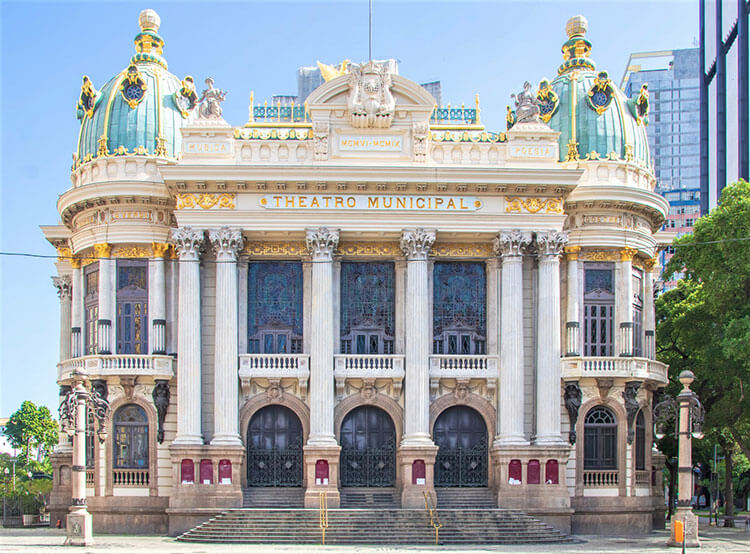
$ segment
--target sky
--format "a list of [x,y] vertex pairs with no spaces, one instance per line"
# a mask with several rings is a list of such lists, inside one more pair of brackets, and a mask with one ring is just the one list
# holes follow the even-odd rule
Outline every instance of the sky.
[[[56,364],[59,356],[59,301],[50,277],[55,275],[54,249],[44,238],[38,226],[58,223],[56,197],[70,187],[70,166],[80,124],[74,114],[83,74],[88,75],[97,89],[127,65],[134,51],[133,38],[138,32],[138,14],[149,7],[159,12],[169,70],[180,78],[191,74],[200,88],[205,78],[212,75],[218,88],[230,91],[223,106],[225,120],[239,127],[247,120],[250,91],[259,103],[275,94],[296,94],[296,69],[320,61],[334,65],[344,59],[362,61],[368,58],[368,0],[329,2],[68,2],[0,1],[1,62],[0,111],[0,252],[51,256],[47,258],[0,255],[0,417],[9,417],[25,399],[57,410]],[[373,59],[398,58],[401,75],[420,83],[440,79],[444,104],[473,106],[476,93],[480,96],[482,121],[490,131],[505,131],[505,107],[527,79],[535,85],[544,77],[553,78],[561,61],[560,47],[566,39],[565,24],[572,15],[583,14],[588,20],[593,60],[619,84],[631,52],[690,48],[697,45],[698,1],[671,1],[524,2],[496,1],[476,2],[402,2],[373,0]]]

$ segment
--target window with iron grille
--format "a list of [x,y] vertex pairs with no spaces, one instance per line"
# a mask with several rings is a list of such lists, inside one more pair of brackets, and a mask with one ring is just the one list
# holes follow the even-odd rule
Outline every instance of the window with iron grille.
[[117,260],[117,354],[148,354],[148,268],[146,260]]
[[633,332],[633,355],[640,358],[643,354],[643,271],[637,268],[633,268],[632,277],[632,284],[633,298],[632,302]]
[[303,283],[302,264],[298,262],[251,262],[248,266],[248,353],[301,353],[303,342]]
[[395,273],[394,264],[390,262],[342,262],[340,284],[340,324],[341,352],[345,354],[392,354],[394,341],[395,287]]
[[148,420],[144,409],[135,404],[128,404],[118,409],[113,418],[114,426],[114,468],[143,469],[148,468],[149,458],[148,435]]
[[486,279],[485,264],[480,262],[435,262],[433,268],[433,354],[481,355],[486,353]]
[[85,315],[84,319],[85,331],[85,354],[96,354],[98,349],[97,344],[98,301],[99,281],[99,270],[98,261],[87,266],[84,271],[84,305]]
[[614,348],[614,311],[615,303],[614,280],[614,268],[612,263],[587,263],[584,266],[584,356],[612,356]]
[[646,470],[646,434],[645,419],[643,411],[639,411],[636,419],[635,436],[635,446],[636,470]]
[[584,470],[600,470],[617,469],[617,423],[615,415],[609,408],[602,406],[596,406],[587,413],[584,422]]

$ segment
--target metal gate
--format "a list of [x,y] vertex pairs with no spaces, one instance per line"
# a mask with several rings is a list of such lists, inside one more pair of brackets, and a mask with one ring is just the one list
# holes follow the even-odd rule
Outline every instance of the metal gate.
[[290,409],[276,404],[259,410],[252,418],[248,427],[247,438],[247,485],[253,487],[298,487],[302,485],[303,460],[302,451],[302,431],[299,419]]
[[3,527],[19,527],[23,526],[23,509],[22,498],[18,496],[8,496],[3,498],[3,506],[2,523]]
[[442,412],[436,420],[433,433],[435,442],[439,448],[435,464],[435,486],[452,487],[486,487],[488,483],[488,439],[486,425],[481,415],[473,409],[466,406],[454,406]]
[[361,406],[349,412],[342,423],[341,434],[341,442],[342,448],[340,458],[341,487],[391,487],[395,485],[395,448],[396,440],[393,422],[385,411],[372,406]]

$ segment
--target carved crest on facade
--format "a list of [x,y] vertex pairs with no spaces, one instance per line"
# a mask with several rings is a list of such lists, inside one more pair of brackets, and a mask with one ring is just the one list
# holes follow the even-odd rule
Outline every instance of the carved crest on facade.
[[392,123],[395,106],[395,101],[391,93],[392,81],[391,74],[386,67],[380,64],[370,62],[360,66],[351,66],[349,77],[350,92],[347,104],[350,113],[352,126],[356,128],[389,128]]

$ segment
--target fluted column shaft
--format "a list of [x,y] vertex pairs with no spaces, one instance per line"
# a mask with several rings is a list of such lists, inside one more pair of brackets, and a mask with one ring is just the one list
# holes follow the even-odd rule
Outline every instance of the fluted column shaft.
[[333,255],[338,244],[338,230],[330,230],[326,228],[307,230],[306,243],[312,259],[312,275],[311,324],[312,328],[308,331],[311,335],[310,364],[310,435],[307,444],[317,446],[336,446],[333,421],[334,393],[333,365],[334,345],[333,327],[334,323],[333,302]]
[[71,321],[70,325],[71,331],[71,358],[80,357],[83,353],[82,330],[83,296],[83,273],[81,267],[81,262],[79,258],[71,258],[72,269],[71,286]]
[[566,343],[565,356],[579,356],[581,351],[580,334],[580,321],[579,276],[579,265],[578,258],[581,247],[579,246],[565,247],[565,252],[567,256],[567,284],[566,301],[567,305],[566,314]]
[[204,232],[187,227],[172,229],[172,238],[175,242],[179,258],[179,289],[177,382],[178,388],[177,411],[177,435],[173,443],[186,445],[203,443],[201,428],[201,330],[200,307],[200,253]]
[[211,445],[240,445],[238,409],[239,403],[238,371],[238,293],[237,256],[243,245],[242,230],[224,227],[210,231],[209,237],[216,253],[216,298],[214,406],[214,433]]
[[657,266],[657,258],[646,260],[644,275],[644,328],[645,339],[643,355],[648,358],[655,359],[655,311],[654,288],[654,267]]
[[559,256],[568,238],[564,233],[547,232],[537,234],[536,245],[539,258],[538,280],[537,341],[536,417],[537,421],[536,444],[562,444],[560,408],[561,404],[560,323],[560,285]]
[[166,294],[166,267],[165,257],[169,249],[169,243],[152,243],[154,257],[149,264],[149,302],[150,332],[149,341],[151,353],[156,354],[166,354]]
[[94,244],[94,251],[99,263],[98,300],[97,345],[99,354],[110,354],[115,353],[113,332],[113,307],[115,303],[114,277],[115,265],[115,260],[111,258],[111,245],[107,243]]
[[499,400],[496,445],[511,445],[528,444],[524,431],[524,342],[523,319],[523,250],[530,243],[530,238],[519,231],[515,230],[508,232],[501,232],[495,240],[495,252],[502,257],[501,294],[500,365]]
[[623,248],[620,252],[620,261],[618,264],[618,273],[616,287],[616,318],[618,330],[616,345],[616,355],[629,356],[633,355],[633,311],[632,260],[637,251],[630,248]]
[[405,413],[403,446],[432,446],[433,442],[430,437],[429,420],[429,364],[430,342],[429,323],[432,319],[429,312],[429,289],[428,254],[436,238],[435,231],[420,229],[404,230],[401,241],[401,248],[407,259],[405,311]]
[[57,289],[60,300],[60,361],[69,359],[71,356],[71,316],[72,290],[72,280],[70,274],[57,277],[52,277],[54,285]]

